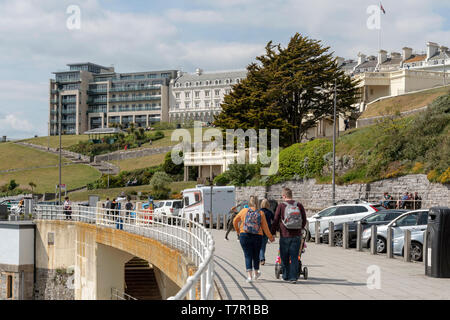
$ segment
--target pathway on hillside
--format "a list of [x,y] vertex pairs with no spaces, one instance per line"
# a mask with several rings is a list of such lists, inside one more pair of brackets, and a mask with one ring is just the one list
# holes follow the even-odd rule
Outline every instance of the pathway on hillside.
[[[307,243],[307,248],[303,258],[303,264],[309,268],[309,276],[308,280],[301,279],[294,285],[275,278],[274,265],[278,248],[278,239],[272,244],[268,243],[266,255],[266,265],[261,266],[262,277],[255,282],[250,284],[246,282],[246,276],[244,258],[242,250],[235,233],[230,233],[228,242],[224,239],[225,231],[219,230],[212,230],[215,242],[215,261],[216,283],[219,287],[223,300],[272,300],[281,299],[286,300],[293,299],[297,300],[314,299],[390,299],[450,299],[450,279],[438,279],[424,276],[424,263],[407,263],[399,258],[393,259],[387,259],[385,255],[372,255],[367,252],[357,252],[353,249],[345,250],[339,247],[332,247],[322,244]],[[370,275],[367,271],[369,266],[380,267],[381,289],[368,289],[367,284]]]
[[[99,171],[103,174],[111,174],[115,175],[119,173],[119,168],[112,164],[104,161],[98,162],[90,162],[89,157],[73,152],[62,149],[61,152],[62,156],[67,159],[74,164],[85,164],[91,166]],[[42,151],[57,155],[59,155],[59,151],[56,149],[34,144],[23,142],[16,142],[14,143],[23,146],[33,148]]]

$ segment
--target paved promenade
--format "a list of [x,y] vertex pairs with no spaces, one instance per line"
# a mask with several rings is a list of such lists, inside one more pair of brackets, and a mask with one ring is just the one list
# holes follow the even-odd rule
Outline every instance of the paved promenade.
[[[324,244],[318,245],[308,242],[306,251],[303,257],[303,263],[309,270],[308,280],[301,279],[294,285],[275,278],[274,265],[278,249],[278,239],[273,243],[268,243],[266,253],[266,264],[261,267],[262,276],[255,282],[250,284],[245,281],[246,277],[244,258],[242,250],[234,232],[229,235],[229,241],[224,240],[225,230],[212,230],[216,245],[215,260],[216,283],[219,286],[223,300],[266,300],[315,299],[319,300],[328,299],[362,299],[366,300],[381,299],[450,299],[450,279],[438,279],[424,276],[424,263],[408,263],[403,261],[401,256],[394,259],[387,259],[385,255],[372,255],[368,252],[358,252],[354,249],[345,250],[339,247],[330,247]],[[369,289],[367,285],[368,278],[372,276],[367,271],[368,266],[378,266],[380,271],[381,289]]]

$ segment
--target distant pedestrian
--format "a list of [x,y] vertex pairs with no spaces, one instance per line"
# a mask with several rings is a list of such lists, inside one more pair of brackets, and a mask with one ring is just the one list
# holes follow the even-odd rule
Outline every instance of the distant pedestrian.
[[400,209],[406,209],[406,206],[409,198],[409,194],[408,192],[404,192],[406,193],[402,196],[400,205]]
[[417,209],[421,209],[422,205],[422,199],[418,194],[418,192],[415,192],[414,197],[414,203],[416,211]]
[[125,204],[126,214],[126,221],[129,221],[129,218],[131,214],[131,212],[133,209],[133,204],[131,202],[131,198],[129,197],[127,197],[127,203]]
[[111,202],[109,198],[110,197],[107,197],[105,205],[107,215],[111,214],[110,213],[110,210],[108,209],[111,209]]
[[[269,230],[271,229],[272,223],[274,219],[274,214],[272,210],[271,211],[271,206],[270,202],[266,199],[263,199],[261,203],[261,211],[263,212],[267,222]],[[265,265],[265,256],[266,246],[268,241],[268,237],[265,235],[263,235],[262,244],[260,252],[260,261],[261,265]]]
[[64,213],[66,216],[66,220],[72,220],[71,213],[72,215],[72,205],[69,199],[69,197],[65,197],[64,206],[63,204]]
[[280,233],[280,256],[282,264],[282,272],[283,280],[288,281],[292,283],[296,283],[299,272],[299,264],[298,257],[300,249],[302,230],[305,228],[307,220],[305,210],[302,204],[293,200],[292,191],[288,188],[283,188],[282,195],[283,202],[278,205],[275,215],[271,230],[272,234],[275,234],[278,230]]
[[349,129],[349,120],[347,119],[344,120],[345,130],[344,128],[345,131]]
[[258,208],[258,201],[256,196],[251,196],[249,203],[249,208],[243,208],[234,219],[233,224],[236,231],[238,231],[240,243],[244,253],[247,276],[247,282],[251,282],[259,278],[261,274],[259,267],[260,261],[259,256],[262,244],[262,239],[263,233],[268,237],[271,242],[273,242],[274,238],[269,229],[267,223],[265,216]]

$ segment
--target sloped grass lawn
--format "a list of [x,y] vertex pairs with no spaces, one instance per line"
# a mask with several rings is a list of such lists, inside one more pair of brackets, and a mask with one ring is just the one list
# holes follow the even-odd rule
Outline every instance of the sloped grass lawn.
[[[55,188],[59,181],[59,171],[57,167],[51,168],[25,170],[16,172],[0,174],[0,185],[6,184],[13,179],[20,185],[19,188],[26,189],[31,189],[28,185],[29,182],[33,182],[38,186],[33,190],[38,193],[51,192],[55,192]],[[62,166],[62,183],[66,185],[68,189],[72,189],[84,186],[88,183],[92,182],[101,177],[101,173],[99,171],[89,166],[81,164]]]
[[437,97],[450,93],[450,86],[446,86],[441,88],[433,89],[417,93],[394,97],[382,100],[378,102],[371,104],[367,108],[360,117],[360,119],[368,118],[377,116],[388,115],[394,115],[398,112],[408,111],[420,108],[431,104]]
[[120,171],[131,171],[137,169],[148,168],[146,167],[156,166],[163,163],[165,155],[165,153],[160,153],[162,154],[156,154],[137,158],[121,160],[119,160],[119,162],[113,160],[109,162],[114,165],[119,165]]
[[[59,163],[58,156],[46,152],[7,142],[9,143],[0,143],[0,170],[17,169],[24,169],[43,166],[57,165]],[[67,163],[67,160],[63,158],[62,161]]]
[[[49,144],[51,148],[59,148],[59,136],[50,136],[50,138],[47,136],[42,136],[44,137],[39,137],[30,139],[22,140],[22,142],[26,142],[34,144],[41,145],[47,147]],[[76,144],[81,141],[86,141],[90,138],[89,137],[88,135],[62,135],[61,138],[61,144],[63,149]]]

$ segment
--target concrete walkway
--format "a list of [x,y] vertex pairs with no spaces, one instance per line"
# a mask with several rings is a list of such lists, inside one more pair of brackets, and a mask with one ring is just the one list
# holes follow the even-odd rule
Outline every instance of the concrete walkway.
[[[230,233],[228,242],[224,239],[225,231],[221,230],[212,230],[216,245],[215,262],[216,281],[224,300],[293,300],[315,299],[319,300],[330,299],[362,299],[366,300],[381,299],[450,299],[450,279],[438,279],[424,276],[424,263],[408,263],[403,261],[401,257],[393,259],[387,259],[385,255],[372,255],[367,252],[358,252],[354,249],[345,250],[339,247],[330,247],[323,244],[317,245],[308,241],[306,251],[303,257],[303,265],[308,267],[309,271],[308,280],[301,279],[294,285],[275,278],[274,266],[278,249],[278,239],[273,243],[268,243],[266,253],[266,264],[261,267],[262,276],[255,282],[250,284],[245,281],[246,277],[244,258],[242,250],[235,233]],[[368,267],[379,268],[380,280],[380,289],[369,289],[367,285],[368,280],[374,278],[374,273],[368,273]]]

